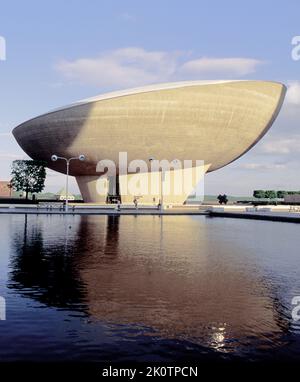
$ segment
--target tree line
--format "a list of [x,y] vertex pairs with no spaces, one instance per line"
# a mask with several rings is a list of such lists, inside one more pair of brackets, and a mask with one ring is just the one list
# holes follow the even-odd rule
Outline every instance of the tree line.
[[300,195],[300,191],[285,191],[281,190],[277,191],[273,190],[254,190],[253,195],[253,197],[260,199],[264,198],[267,199],[275,199],[277,198],[282,199],[287,195]]
[[[9,186],[18,191],[24,191],[26,195],[27,200],[29,193],[36,193],[41,192],[44,188],[45,184],[46,172],[46,162],[42,161],[34,160],[15,160],[12,164],[12,170],[11,172],[12,178]],[[270,190],[253,190],[253,197],[260,199],[283,199],[287,195],[300,195],[300,191]],[[227,199],[226,195],[219,195],[218,198],[221,204],[220,198],[224,198],[224,203],[227,204]]]

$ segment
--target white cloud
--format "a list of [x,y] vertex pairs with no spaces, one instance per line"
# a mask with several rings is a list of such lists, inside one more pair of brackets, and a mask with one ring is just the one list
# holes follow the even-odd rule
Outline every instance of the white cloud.
[[147,51],[141,48],[133,47],[126,48],[105,52],[95,58],[79,58],[72,61],[67,60],[63,60],[56,64],[56,68],[68,80],[85,84],[90,84],[98,86],[116,88],[138,86],[152,83],[173,81],[185,79],[201,79],[208,75],[227,77],[237,77],[252,73],[256,70],[261,61],[249,58],[202,58],[191,60],[185,59],[189,56],[188,52]]
[[4,152],[0,152],[0,158],[3,159],[8,159],[12,160],[19,159],[23,159],[24,155],[25,154],[19,154]]
[[13,138],[13,136],[11,132],[4,132],[0,133],[0,138]]
[[269,141],[263,143],[261,147],[262,152],[269,154],[284,154],[299,153],[300,151],[300,138],[299,134],[289,138],[277,139],[273,139]]
[[286,102],[292,105],[300,105],[300,81],[291,81],[288,85],[287,93],[285,98]]
[[96,58],[83,58],[72,61],[68,61],[64,60],[57,64],[57,68],[67,79],[100,86],[109,87],[137,86],[142,84],[158,82],[164,79],[170,78],[175,72],[177,63],[176,60],[178,53],[169,53],[157,51],[148,52],[139,48],[125,48],[103,54]]
[[187,62],[182,65],[181,70],[184,73],[191,75],[202,75],[207,73],[216,75],[217,74],[222,75],[226,77],[231,76],[237,77],[246,75],[255,72],[258,66],[264,62],[255,59],[247,58],[209,58],[203,57],[203,58],[192,60]]
[[260,163],[246,163],[248,164],[243,164],[238,167],[249,170],[279,170],[287,168],[285,164],[277,163],[272,164]]

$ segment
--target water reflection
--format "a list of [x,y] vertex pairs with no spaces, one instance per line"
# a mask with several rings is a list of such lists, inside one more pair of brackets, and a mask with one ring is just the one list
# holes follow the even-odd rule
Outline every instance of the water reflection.
[[186,340],[225,352],[241,353],[248,350],[283,346],[286,342],[283,335],[289,331],[290,319],[285,313],[285,307],[275,283],[268,279],[254,254],[254,250],[250,242],[245,242],[247,235],[240,238],[230,225],[222,225],[203,217],[166,216],[162,218],[155,216],[71,216],[67,217],[51,216],[25,216],[24,222],[11,220],[11,232],[12,254],[9,287],[28,297],[35,299],[49,306],[82,311],[94,321],[148,327],[149,333],[160,337]]
[[[60,225],[51,225],[51,230],[48,232],[47,225],[48,221],[39,217],[33,217],[25,215],[23,225],[21,221],[17,226],[12,225],[11,230],[13,251],[13,255],[11,259],[11,267],[9,287],[16,289],[22,294],[27,295],[40,301],[50,306],[64,308],[81,309],[84,298],[84,288],[79,273],[78,264],[82,255],[80,251],[75,254],[74,247],[74,235],[69,233],[70,228],[69,224]],[[52,240],[52,245],[48,242]]]

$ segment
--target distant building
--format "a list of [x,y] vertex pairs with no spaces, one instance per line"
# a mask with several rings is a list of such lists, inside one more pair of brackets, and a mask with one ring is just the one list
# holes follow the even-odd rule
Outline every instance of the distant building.
[[[64,188],[62,188],[56,195],[56,199],[62,201],[67,199],[66,193],[66,189]],[[69,201],[73,201],[75,200],[75,196],[72,193],[68,192],[68,199]]]
[[10,181],[0,181],[0,197],[8,197],[8,198],[12,196],[12,188],[10,186]]
[[298,194],[288,194],[284,196],[284,201],[285,203],[296,204],[300,204],[300,195]]

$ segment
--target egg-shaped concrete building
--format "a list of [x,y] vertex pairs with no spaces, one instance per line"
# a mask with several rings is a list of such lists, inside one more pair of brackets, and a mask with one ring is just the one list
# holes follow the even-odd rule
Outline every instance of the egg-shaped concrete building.
[[[110,160],[116,163],[116,171],[119,181],[119,192],[123,202],[132,200],[133,195],[128,192],[128,181],[133,174],[122,175],[118,164],[120,152],[127,152],[128,163],[138,159],[149,163],[149,158],[172,161],[175,159],[183,163],[184,160],[203,161],[202,173],[216,170],[237,159],[257,143],[269,129],[277,116],[282,104],[286,89],[282,83],[264,81],[194,81],[164,84],[110,93],[78,102],[49,112],[25,122],[13,129],[13,133],[18,143],[31,158],[47,161],[49,168],[64,173],[66,164],[62,161],[50,162],[51,155],[56,154],[63,157],[74,157],[83,153],[87,157],[85,162],[74,161],[70,167],[70,174],[75,176],[84,200],[88,202],[103,202],[107,196],[98,192],[99,173],[96,165],[102,160]],[[164,201],[170,203],[183,203],[201,177],[194,175],[193,185],[178,195],[171,192],[164,197]],[[142,201],[149,202],[160,196],[158,191],[154,193],[149,190],[142,196]],[[141,179],[148,175],[142,170],[135,176]],[[166,171],[171,177],[175,171]],[[197,166],[193,165],[193,170],[197,171]],[[160,192],[164,193],[163,186]]]

